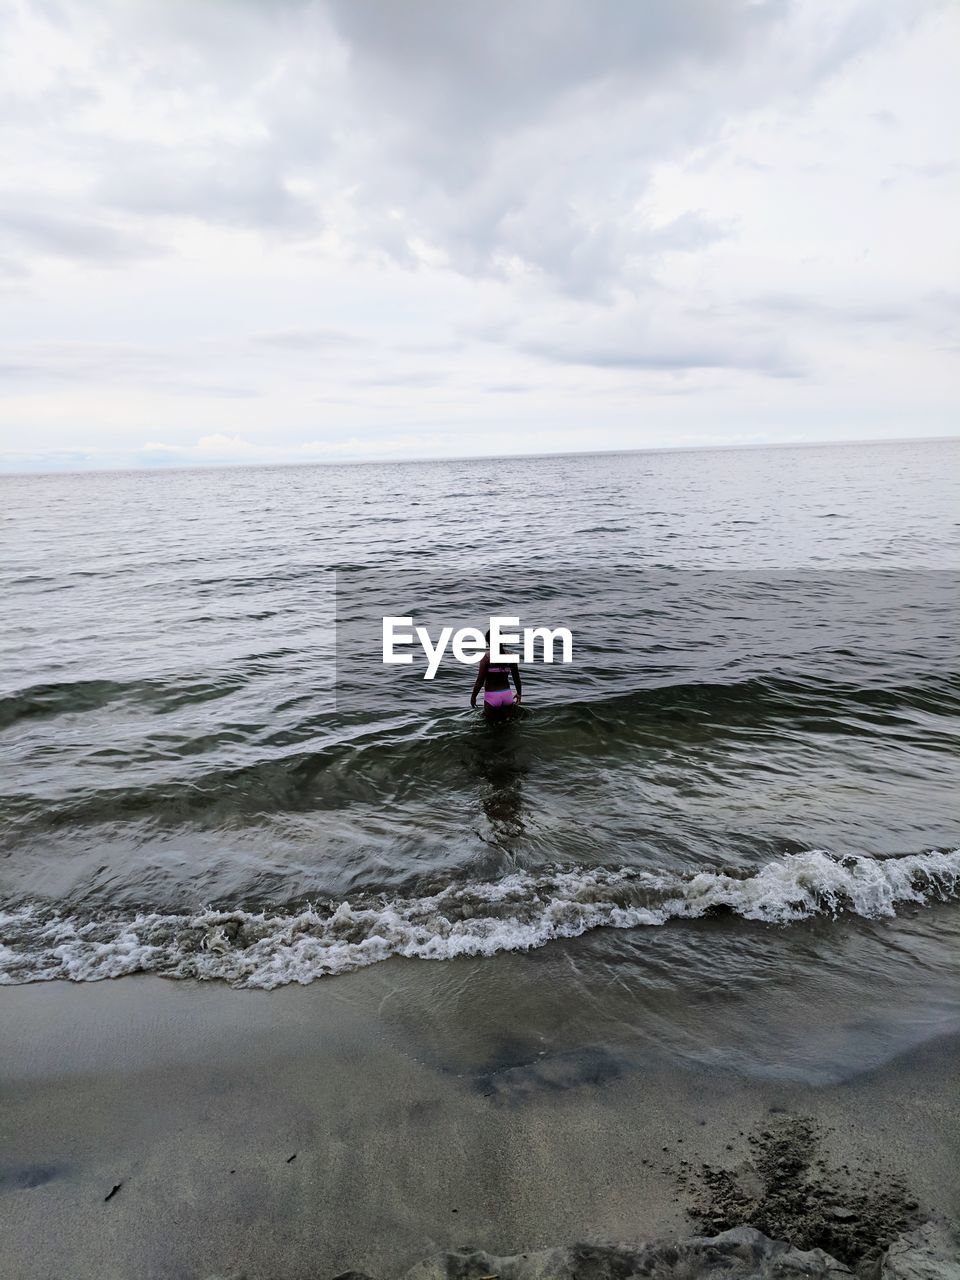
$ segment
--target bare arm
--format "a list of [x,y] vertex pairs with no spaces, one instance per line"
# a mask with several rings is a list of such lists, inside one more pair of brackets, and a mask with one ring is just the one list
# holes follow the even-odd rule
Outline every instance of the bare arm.
[[489,655],[484,655],[480,662],[477,677],[472,691],[470,703],[471,707],[475,707],[478,695],[484,683],[489,662]]
[[522,690],[519,663],[512,666],[512,674],[516,689],[516,703],[520,705],[522,698]]

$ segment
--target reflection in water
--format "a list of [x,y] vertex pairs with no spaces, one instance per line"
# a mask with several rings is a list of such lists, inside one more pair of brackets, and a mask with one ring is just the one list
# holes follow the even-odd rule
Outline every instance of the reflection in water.
[[479,783],[479,799],[490,829],[480,837],[498,847],[512,852],[515,844],[526,832],[522,787],[523,776],[528,771],[521,755],[522,712],[518,709],[510,715],[493,718],[485,715],[478,735],[474,763]]

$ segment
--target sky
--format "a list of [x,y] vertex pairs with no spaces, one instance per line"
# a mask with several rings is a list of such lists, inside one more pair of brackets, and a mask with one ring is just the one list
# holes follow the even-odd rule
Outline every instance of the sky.
[[958,433],[960,6],[953,0],[229,0],[8,0],[0,9],[0,468],[9,471],[458,456],[948,435]]

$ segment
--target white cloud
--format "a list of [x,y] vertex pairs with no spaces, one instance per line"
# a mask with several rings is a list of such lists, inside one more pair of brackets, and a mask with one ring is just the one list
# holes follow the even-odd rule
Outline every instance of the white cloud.
[[278,0],[270,5],[173,0],[154,6],[19,1],[0,17],[0,164],[0,452],[9,459],[224,460],[473,452],[476,435],[520,448],[624,446],[742,435],[935,434],[952,428],[957,279],[951,210],[960,184],[950,127],[958,106],[960,13],[944,0],[654,0],[638,5],[582,0],[426,0],[412,7],[387,0]]
[[158,442],[148,441],[142,447],[143,452],[150,454],[174,454],[182,456],[189,454],[211,457],[219,457],[249,456],[258,452],[256,446],[236,435],[232,436],[221,433],[201,436],[193,446],[186,447]]

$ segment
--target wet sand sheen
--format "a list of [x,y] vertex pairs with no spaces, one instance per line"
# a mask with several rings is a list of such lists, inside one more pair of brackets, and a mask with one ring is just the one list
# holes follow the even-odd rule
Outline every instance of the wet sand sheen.
[[735,1163],[745,1157],[750,1130],[779,1114],[815,1116],[824,1133],[823,1154],[835,1162],[904,1177],[924,1212],[958,1215],[956,1171],[960,1145],[955,1089],[960,1042],[936,1041],[878,1069],[829,1086],[751,1079],[718,1069],[690,1068],[637,1049],[616,1049],[563,1027],[537,1051],[510,1010],[450,1029],[428,1026],[436,967],[391,960],[377,969],[271,994],[139,977],[79,986],[56,983],[0,991],[5,1034],[0,1052],[6,1137],[0,1187],[0,1271],[20,1277],[207,1276],[235,1273],[286,1280],[359,1267],[389,1277],[435,1249],[468,1244],[504,1254],[582,1238],[631,1240],[690,1231],[676,1184],[682,1160]]

